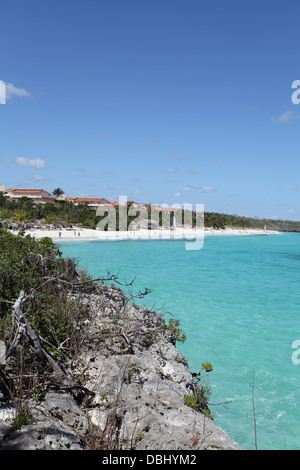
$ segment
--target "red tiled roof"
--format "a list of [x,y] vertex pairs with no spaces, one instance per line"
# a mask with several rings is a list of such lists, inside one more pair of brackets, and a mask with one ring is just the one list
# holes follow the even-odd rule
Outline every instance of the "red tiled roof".
[[110,204],[117,207],[119,206],[119,203],[112,201],[107,200],[103,198],[90,198],[70,197],[66,197],[65,199],[66,201],[81,202],[90,202],[99,203]]
[[72,197],[68,197],[70,198],[66,198],[66,200],[70,200],[78,202],[96,202],[109,203],[109,201],[108,201],[103,198],[84,198]]
[[181,208],[166,208],[159,206],[153,206],[153,209],[156,210],[163,211],[174,212],[182,210]]
[[30,194],[35,194],[43,192],[49,194],[49,195],[51,194],[42,189],[24,189],[10,188],[5,191],[5,192],[9,192],[16,193],[21,194],[19,193]]
[[129,204],[141,207],[145,207],[147,205],[143,203],[139,203],[134,201],[127,201],[127,205],[129,205]]
[[119,203],[112,201],[107,201],[112,205],[118,207],[119,207]]

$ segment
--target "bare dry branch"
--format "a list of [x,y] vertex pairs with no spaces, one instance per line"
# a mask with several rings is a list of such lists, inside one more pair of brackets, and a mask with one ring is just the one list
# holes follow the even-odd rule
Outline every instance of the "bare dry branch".
[[29,346],[31,350],[38,360],[40,364],[47,363],[50,367],[53,373],[52,378],[53,384],[59,387],[70,390],[75,393],[76,397],[79,397],[80,392],[87,393],[86,389],[80,385],[72,375],[68,374],[64,366],[54,359],[43,347],[39,337],[27,321],[22,308],[28,297],[24,298],[24,291],[21,292],[13,307],[12,314],[12,320],[13,328],[15,327],[16,331],[11,342],[6,345],[6,350],[0,359],[0,364],[4,364],[10,356],[14,354],[22,339],[24,339]]

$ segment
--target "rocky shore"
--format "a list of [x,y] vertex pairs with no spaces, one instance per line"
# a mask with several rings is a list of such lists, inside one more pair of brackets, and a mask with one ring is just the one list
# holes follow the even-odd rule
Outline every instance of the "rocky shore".
[[70,365],[73,373],[90,393],[88,400],[79,401],[67,390],[48,389],[44,397],[30,400],[26,405],[32,416],[32,421],[18,428],[12,424],[21,403],[0,397],[0,450],[80,450],[88,449],[133,450],[238,450],[239,446],[210,418],[210,410],[204,406],[202,412],[186,404],[185,396],[192,396],[195,392],[195,382],[186,360],[176,347],[176,338],[173,331],[167,327],[162,316],[143,307],[131,304],[119,288],[104,286],[102,294],[72,294],[73,298],[80,295],[80,301],[89,307],[90,316],[82,325],[82,345],[80,354]]

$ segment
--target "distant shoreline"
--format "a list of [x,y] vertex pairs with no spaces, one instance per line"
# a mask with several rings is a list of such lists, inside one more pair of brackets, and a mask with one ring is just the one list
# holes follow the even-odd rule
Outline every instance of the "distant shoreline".
[[43,237],[50,237],[54,242],[65,241],[100,241],[127,240],[151,240],[184,239],[191,240],[197,237],[216,236],[236,236],[259,235],[281,234],[283,232],[269,230],[255,229],[214,229],[206,228],[203,230],[188,229],[164,230],[150,230],[128,231],[101,231],[97,230],[73,227],[73,229],[49,230],[36,229],[34,230],[26,230],[25,235],[29,234],[36,239],[40,239]]

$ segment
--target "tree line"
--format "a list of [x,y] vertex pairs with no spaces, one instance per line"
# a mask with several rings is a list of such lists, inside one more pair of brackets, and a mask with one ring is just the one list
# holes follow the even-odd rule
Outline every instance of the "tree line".
[[[38,221],[48,224],[56,224],[64,226],[73,225],[80,225],[86,228],[95,229],[97,225],[106,215],[97,216],[97,211],[86,203],[82,203],[77,206],[71,202],[63,200],[57,200],[53,203],[39,204],[34,203],[32,199],[25,197],[20,198],[17,200],[12,200],[6,197],[0,191],[0,226],[6,227],[11,223],[29,224]],[[262,229],[266,226],[267,230],[274,230],[290,232],[300,232],[300,222],[295,221],[252,218],[236,215],[204,211],[204,227],[216,229],[225,229],[226,227],[243,229],[252,228]],[[176,211],[169,211],[168,215],[171,227],[174,214],[177,219],[180,219],[180,214]],[[135,216],[127,215],[127,227],[141,213],[137,210]],[[165,219],[160,211],[158,219],[159,226],[163,228]],[[151,219],[151,204],[145,206],[148,219]],[[119,208],[115,206],[116,216],[116,228],[118,231]],[[192,214],[192,226],[196,227],[196,219],[197,215],[194,211]]]

